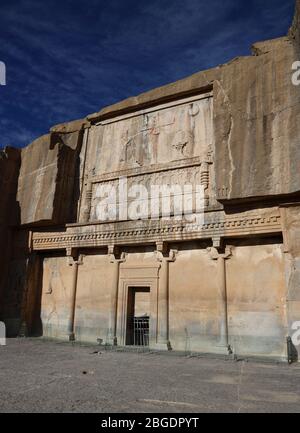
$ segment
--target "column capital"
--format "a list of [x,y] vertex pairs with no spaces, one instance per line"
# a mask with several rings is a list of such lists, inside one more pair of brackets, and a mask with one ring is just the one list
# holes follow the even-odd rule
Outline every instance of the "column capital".
[[217,249],[218,251],[222,246],[222,240],[220,236],[214,236],[212,239],[213,244],[213,248]]
[[125,262],[127,257],[127,253],[123,252],[121,252],[119,247],[115,245],[108,245],[108,254],[110,262],[111,263],[121,263]]
[[212,260],[217,260],[220,258],[227,260],[231,258],[233,254],[233,247],[231,246],[226,246],[225,248],[225,252],[222,252],[221,248],[217,248],[213,247],[207,249],[208,252]]
[[66,250],[66,254],[69,261],[69,265],[71,266],[74,264],[82,265],[83,264],[83,260],[85,256],[86,255],[80,254],[79,253],[79,249],[77,248],[67,248]]
[[67,247],[66,249],[66,253],[67,257],[72,258],[75,260],[76,258],[77,260],[78,254],[78,249],[76,248],[71,247]]
[[82,254],[76,255],[67,255],[68,259],[69,266],[73,266],[75,264],[79,265],[83,265],[84,257],[86,257]]
[[168,248],[168,244],[166,242],[162,241],[158,241],[157,243],[156,241],[156,251],[161,253],[164,254],[167,252]]
[[178,250],[178,248],[176,247],[172,249],[168,250],[168,244],[165,242],[157,242],[156,245],[156,251],[157,260],[160,262],[166,261],[167,262],[175,262],[177,258]]

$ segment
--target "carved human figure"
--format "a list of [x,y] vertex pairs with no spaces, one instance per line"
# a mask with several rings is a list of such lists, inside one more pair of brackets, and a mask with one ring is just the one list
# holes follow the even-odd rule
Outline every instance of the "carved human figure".
[[177,119],[178,130],[176,131],[174,139],[172,145],[178,155],[182,156],[187,158],[192,156],[193,152],[193,134],[191,128],[191,124],[190,120],[189,111],[186,106],[180,110],[178,114]]
[[128,129],[125,129],[127,130],[123,133],[121,138],[122,142],[122,155],[120,161],[128,164],[135,163],[139,163],[138,160],[136,153],[137,153],[137,148],[136,144],[135,137],[130,136],[129,133]]
[[158,124],[159,124],[158,114],[155,113],[151,115],[146,113],[143,117],[143,125],[140,133],[143,137],[142,144],[143,160],[145,160],[152,163],[156,163],[158,158],[158,143],[159,139],[160,131]]

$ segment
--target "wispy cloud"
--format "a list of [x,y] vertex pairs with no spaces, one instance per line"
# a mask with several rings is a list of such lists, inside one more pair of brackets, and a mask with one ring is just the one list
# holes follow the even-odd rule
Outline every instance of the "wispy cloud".
[[2,0],[0,22],[0,59],[7,63],[7,87],[0,87],[0,145],[23,146],[39,135],[46,133],[53,124],[82,117],[103,107],[124,98],[176,80],[200,70],[223,63],[238,55],[248,54],[250,45],[255,41],[272,38],[285,34],[290,23],[293,12],[294,0],[239,0],[184,0],[154,0],[147,2],[136,0],[91,0],[87,3],[76,0],[48,0],[44,2],[33,0]]

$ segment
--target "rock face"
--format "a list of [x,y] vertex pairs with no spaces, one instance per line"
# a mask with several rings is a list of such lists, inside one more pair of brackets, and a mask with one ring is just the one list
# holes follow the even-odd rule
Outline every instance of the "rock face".
[[33,224],[62,224],[67,221],[71,222],[76,220],[76,197],[79,191],[79,182],[80,182],[78,169],[80,152],[82,143],[83,129],[83,122],[78,122],[74,126],[74,130],[65,131],[63,127],[61,132],[57,126],[49,134],[39,138],[30,145],[22,150],[21,157],[21,166],[19,178],[17,199],[20,204],[20,225]]
[[20,151],[16,149],[6,148],[4,151],[0,152],[0,244],[2,247],[2,254],[0,264],[0,312],[5,301],[3,298],[3,289],[7,282],[7,272],[10,255],[12,228],[17,224],[19,215],[19,207],[16,201],[16,195],[19,169],[20,167]]
[[[235,353],[242,356],[261,356],[284,359],[298,357],[297,331],[300,319],[300,177],[300,87],[292,84],[293,64],[299,60],[300,1],[297,1],[295,18],[287,37],[255,44],[252,48],[253,56],[237,58],[229,63],[105,108],[81,120],[53,127],[50,132],[21,151],[8,149],[0,161],[0,174],[5,180],[0,210],[1,222],[1,242],[10,246],[2,263],[1,299],[1,317],[12,335],[26,333],[57,338],[123,345],[145,344],[154,349],[174,349],[188,352]],[[184,216],[175,213],[183,203],[190,207]],[[286,336],[291,336],[293,345],[287,345]],[[153,201],[153,187],[160,189]],[[168,214],[167,203],[173,209]]]
[[298,0],[296,2],[296,7],[294,20],[289,32],[289,38],[295,41],[296,46],[299,50],[300,48],[300,4]]
[[[215,128],[217,133],[216,162],[216,169],[218,192],[218,199],[223,200],[238,200],[256,197],[264,197],[288,194],[299,192],[300,186],[298,175],[300,155],[299,141],[300,127],[300,115],[299,111],[300,93],[291,82],[291,67],[296,58],[293,43],[287,37],[273,42],[256,44],[253,51],[258,55],[251,58],[247,58],[234,62],[224,70],[216,98],[221,107],[215,119]],[[228,130],[226,134],[223,125],[227,115]]]

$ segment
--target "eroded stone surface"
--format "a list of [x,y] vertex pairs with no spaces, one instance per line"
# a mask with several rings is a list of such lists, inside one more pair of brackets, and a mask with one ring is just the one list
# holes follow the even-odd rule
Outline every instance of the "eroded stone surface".
[[78,170],[79,155],[82,143],[82,129],[71,132],[53,132],[38,139],[29,146],[22,149],[21,160],[21,167],[19,176],[17,200],[20,204],[20,224],[58,224],[67,221],[72,221],[75,207],[75,216],[76,214],[76,200],[78,200],[79,186],[80,181]]
[[5,302],[3,298],[3,292],[4,288],[7,283],[7,272],[11,251],[12,236],[11,229],[17,223],[20,210],[16,198],[17,183],[20,164],[20,151],[16,149],[6,148],[5,150],[0,152],[0,242],[1,248],[0,273],[0,311],[1,311]]

